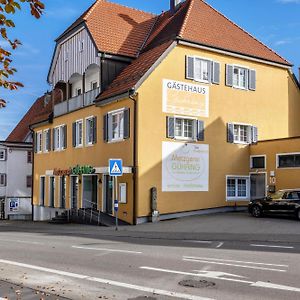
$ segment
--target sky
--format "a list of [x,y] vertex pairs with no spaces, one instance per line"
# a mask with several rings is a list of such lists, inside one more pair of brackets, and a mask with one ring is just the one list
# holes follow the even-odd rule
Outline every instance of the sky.
[[[13,54],[13,64],[19,72],[15,75],[14,80],[21,82],[26,86],[15,93],[0,88],[0,97],[8,101],[6,109],[0,109],[0,140],[5,140],[10,133],[37,98],[52,88],[47,83],[47,77],[55,45],[54,40],[86,9],[92,4],[95,0],[44,0],[46,7],[43,17],[39,20],[34,19],[25,7],[13,17],[17,27],[10,32],[10,37],[20,39],[23,45]],[[294,65],[294,72],[298,75],[298,67],[300,67],[300,0],[205,0],[209,4],[278,53]],[[120,4],[158,14],[169,9],[169,0],[109,0]],[[0,45],[3,45],[1,38]]]

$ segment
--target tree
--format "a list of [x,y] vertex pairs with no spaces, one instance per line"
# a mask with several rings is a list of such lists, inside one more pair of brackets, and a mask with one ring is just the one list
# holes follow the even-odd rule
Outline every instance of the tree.
[[[28,4],[30,7],[31,13],[35,18],[39,19],[44,11],[45,6],[41,1],[37,0],[0,0],[0,88],[3,88],[11,90],[15,90],[24,85],[19,82],[13,81],[10,79],[14,74],[17,70],[11,66],[12,62],[12,53],[17,47],[21,45],[21,42],[17,39],[12,40],[8,35],[7,30],[9,28],[14,28],[15,24],[10,16],[14,14],[19,10],[21,10],[21,5]],[[6,49],[2,45],[1,40],[6,41],[10,49]]]

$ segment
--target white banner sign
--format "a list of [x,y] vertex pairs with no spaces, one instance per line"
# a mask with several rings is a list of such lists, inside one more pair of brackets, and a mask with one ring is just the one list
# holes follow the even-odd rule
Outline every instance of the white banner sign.
[[19,198],[13,198],[9,199],[9,211],[12,212],[18,212],[19,210],[20,202]]
[[162,192],[169,192],[209,191],[209,145],[190,144],[171,142],[163,142],[162,147]]
[[184,115],[200,117],[209,117],[209,87],[207,86],[196,84],[192,84],[178,81],[163,79],[163,112],[167,113]]

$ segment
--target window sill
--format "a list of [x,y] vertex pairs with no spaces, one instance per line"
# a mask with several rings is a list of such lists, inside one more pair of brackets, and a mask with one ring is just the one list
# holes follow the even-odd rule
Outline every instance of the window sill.
[[83,147],[83,145],[77,145],[73,148],[78,149],[82,149]]
[[125,139],[121,138],[123,139],[116,139],[108,141],[109,144],[117,143],[125,141]]
[[89,143],[84,146],[86,147],[92,147],[96,144],[90,143]]
[[233,85],[232,87],[235,89],[247,91],[249,91],[249,89],[244,87],[241,87]]
[[239,201],[243,202],[245,202],[243,201],[247,202],[251,200],[248,198],[226,198],[226,201],[229,202],[241,202]]

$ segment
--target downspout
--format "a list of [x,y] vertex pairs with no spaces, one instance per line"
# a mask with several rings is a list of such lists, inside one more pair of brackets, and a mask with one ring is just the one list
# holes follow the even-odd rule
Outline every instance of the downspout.
[[34,150],[34,146],[35,140],[34,135],[34,131],[30,126],[29,128],[32,135],[32,141],[33,139],[32,148],[32,178],[31,193],[31,197],[32,213],[32,221],[34,221],[34,208],[33,201],[34,185],[34,161],[35,157],[34,152],[35,154]]
[[137,226],[137,204],[136,206],[137,198],[136,200],[137,194],[137,101],[134,97],[136,96],[136,93],[134,89],[133,89],[129,91],[129,98],[133,101],[134,105],[134,123],[133,121],[134,126],[133,131],[134,131],[133,144],[133,224]]

